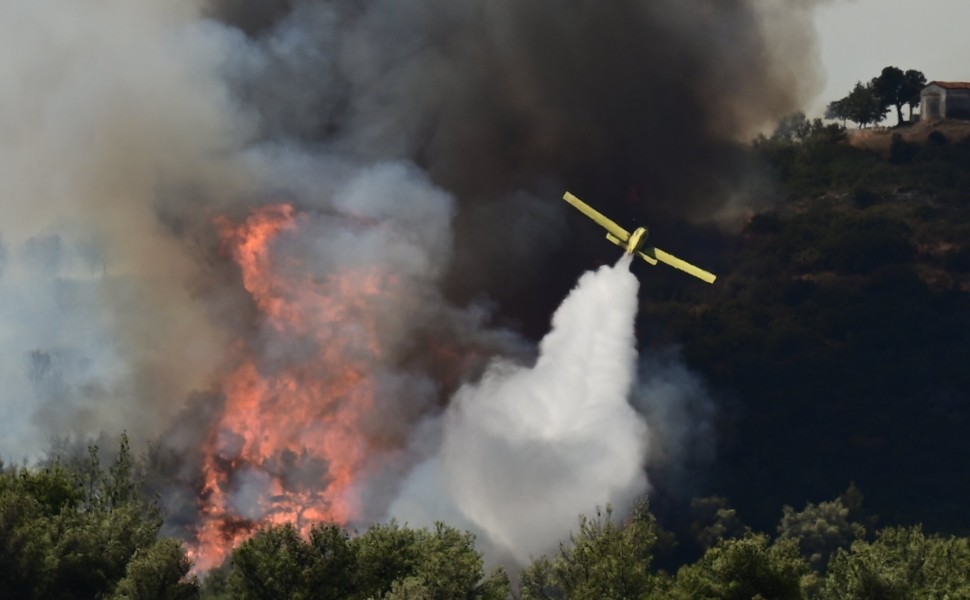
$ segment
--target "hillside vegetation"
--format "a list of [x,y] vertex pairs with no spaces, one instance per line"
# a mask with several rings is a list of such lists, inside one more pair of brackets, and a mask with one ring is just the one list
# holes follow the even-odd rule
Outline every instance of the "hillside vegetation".
[[734,498],[747,515],[766,516],[778,505],[821,496],[854,480],[866,491],[880,515],[892,522],[923,522],[938,530],[969,531],[970,521],[962,501],[970,491],[964,458],[970,451],[970,292],[970,140],[948,140],[944,134],[929,132],[923,144],[908,142],[897,133],[886,156],[851,145],[840,128],[803,122],[794,134],[756,140],[753,149],[781,183],[774,193],[773,209],[753,216],[725,261],[725,272],[714,287],[694,287],[687,297],[647,300],[644,309],[656,322],[665,324],[683,344],[686,359],[731,401],[732,421],[722,426],[715,489]]
[[970,597],[970,545],[967,538],[926,534],[919,526],[873,529],[871,519],[861,519],[859,491],[851,487],[836,500],[806,505],[801,511],[786,506],[771,533],[753,532],[721,497],[694,501],[695,520],[689,536],[703,549],[699,559],[673,569],[659,569],[653,560],[677,542],[660,528],[644,501],[624,520],[615,519],[609,507],[578,519],[576,530],[565,534],[559,550],[536,558],[518,574],[516,587],[502,568],[487,572],[473,536],[441,523],[430,529],[417,529],[391,522],[353,533],[329,522],[315,525],[304,538],[292,525],[267,526],[234,550],[224,566],[199,578],[192,574],[184,545],[178,539],[159,537],[159,513],[153,502],[145,502],[140,475],[152,465],[132,457],[124,436],[115,458],[106,469],[95,447],[87,461],[53,462],[40,469],[0,469],[0,595],[5,598],[153,600],[234,599],[271,600],[287,599],[480,600],[573,598],[606,600],[722,598],[853,599]]
[[970,493],[965,458],[970,452],[970,160],[970,143],[930,133],[921,145],[897,137],[884,156],[849,144],[843,129],[794,120],[795,127],[753,143],[751,154],[775,175],[772,209],[752,216],[739,238],[724,246],[718,283],[646,292],[642,313],[682,344],[684,357],[718,395],[722,405],[717,462],[702,484],[711,495],[694,499],[675,533],[664,531],[644,501],[628,519],[617,519],[608,507],[579,518],[573,531],[563,531],[560,549],[536,558],[519,573],[487,569],[472,536],[443,523],[426,530],[391,522],[355,532],[322,522],[303,537],[290,525],[267,527],[236,549],[224,565],[201,579],[192,574],[184,543],[161,535],[162,515],[144,480],[162,471],[151,456],[132,457],[125,435],[111,460],[92,447],[87,457],[55,456],[34,468],[0,467],[0,598],[221,599],[225,598],[494,599],[766,598],[793,599],[970,598],[970,522],[964,501]]

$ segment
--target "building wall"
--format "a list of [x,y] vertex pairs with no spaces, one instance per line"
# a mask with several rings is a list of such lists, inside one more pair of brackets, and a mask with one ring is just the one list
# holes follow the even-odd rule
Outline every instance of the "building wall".
[[921,93],[920,114],[920,119],[924,121],[930,121],[942,119],[944,114],[944,102],[946,94],[946,90],[940,86],[934,85],[929,85],[923,89]]
[[947,90],[945,104],[945,114],[947,118],[960,119],[970,119],[970,90],[964,89],[957,89],[955,90]]
[[921,95],[920,110],[921,120],[932,121],[946,118],[951,119],[970,119],[970,89],[947,89],[932,83],[922,90]]

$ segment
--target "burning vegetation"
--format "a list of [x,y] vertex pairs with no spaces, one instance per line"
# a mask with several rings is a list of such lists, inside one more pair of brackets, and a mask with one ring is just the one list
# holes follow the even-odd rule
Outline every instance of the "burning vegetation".
[[274,271],[273,247],[279,235],[298,226],[296,213],[291,205],[267,205],[236,227],[223,218],[217,222],[224,249],[241,268],[243,284],[259,308],[269,334],[298,340],[304,351],[303,359],[276,366],[261,361],[245,343],[238,344],[240,366],[228,376],[222,387],[226,399],[220,415],[212,425],[205,447],[203,502],[197,547],[191,553],[198,569],[206,570],[221,563],[228,551],[261,525],[292,523],[305,533],[313,523],[326,522],[346,524],[360,517],[361,509],[353,494],[356,477],[366,468],[369,444],[362,425],[374,407],[373,364],[382,358],[375,320],[374,299],[382,294],[393,295],[393,277],[374,273],[336,273],[319,282],[309,277],[288,281]]
[[[493,560],[523,559],[554,545],[576,514],[613,501],[622,513],[647,486],[648,429],[628,403],[637,367],[633,276],[606,269],[568,295],[590,262],[582,237],[567,244],[568,223],[557,198],[566,187],[601,199],[610,215],[679,223],[734,226],[758,199],[737,199],[745,158],[737,139],[795,107],[817,82],[812,62],[811,3],[619,0],[607,6],[588,0],[565,12],[558,2],[420,0],[414,3],[249,0],[128,3],[110,0],[95,7],[17,1],[0,7],[4,76],[0,169],[6,213],[0,255],[5,317],[3,376],[12,389],[0,420],[0,452],[39,459],[50,434],[85,438],[126,428],[136,439],[153,440],[173,458],[160,489],[171,529],[189,537],[197,570],[214,566],[260,526],[288,523],[303,534],[321,520],[362,527],[391,517],[450,518],[475,532]],[[620,202],[630,188],[643,191],[650,205]],[[573,318],[547,325],[565,297]],[[532,503],[509,504],[513,492],[529,488]],[[594,317],[609,320],[610,339],[602,343]],[[700,405],[708,402],[701,386],[685,387]]]

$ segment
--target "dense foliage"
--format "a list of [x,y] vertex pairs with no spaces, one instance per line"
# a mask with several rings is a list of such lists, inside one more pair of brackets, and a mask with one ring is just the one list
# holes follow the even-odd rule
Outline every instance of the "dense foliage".
[[127,438],[123,435],[117,456],[108,469],[102,467],[97,446],[91,446],[89,460],[69,469],[56,462],[40,469],[5,469],[0,477],[0,598],[83,599],[87,598],[162,599],[174,600],[194,597],[196,589],[194,581],[184,580],[190,567],[179,542],[157,538],[163,519],[154,503],[143,500],[136,481]]
[[473,536],[440,523],[432,529],[411,529],[392,522],[353,534],[333,524],[318,524],[304,537],[291,524],[265,528],[236,549],[224,566],[199,580],[188,574],[190,566],[181,541],[158,537],[160,519],[154,504],[141,500],[125,437],[111,467],[104,469],[94,447],[88,463],[66,468],[57,463],[40,469],[6,468],[0,477],[0,593],[4,598],[223,599],[339,599],[428,600],[520,598],[524,600],[559,599],[713,598],[722,599],[776,598],[861,599],[929,597],[969,598],[970,590],[970,539],[927,534],[917,527],[890,527],[876,531],[859,510],[862,495],[853,487],[837,500],[808,505],[801,511],[785,506],[774,537],[743,526],[723,499],[698,499],[693,537],[707,548],[698,559],[671,572],[656,568],[653,558],[657,548],[677,543],[669,533],[662,531],[645,503],[638,505],[627,519],[618,520],[609,507],[592,517],[580,516],[578,527],[552,555],[536,557],[521,573],[514,591],[504,570],[487,573]]
[[[303,536],[291,525],[267,526],[234,550],[224,566],[198,579],[192,575],[183,542],[159,536],[159,513],[153,503],[142,500],[125,437],[116,458],[106,470],[94,447],[87,462],[65,467],[56,462],[47,467],[3,469],[0,475],[0,598],[96,598],[137,600],[298,599],[420,600],[685,599],[795,599],[970,598],[970,539],[953,536],[926,535],[920,526],[876,529],[860,510],[861,494],[854,486],[836,500],[808,505],[801,511],[785,506],[774,536],[743,525],[723,498],[698,498],[694,503],[696,521],[684,540],[662,530],[644,501],[626,519],[618,519],[608,506],[591,517],[580,515],[576,532],[565,534],[558,551],[536,558],[518,574],[516,586],[501,568],[487,573],[473,536],[440,523],[431,529],[413,529],[391,522],[353,533],[333,524],[320,523]],[[704,547],[697,559],[669,570],[656,567],[655,554],[688,541]]]
[[688,361],[730,405],[730,418],[720,422],[718,464],[709,492],[730,496],[762,528],[776,506],[818,496],[853,479],[877,499],[876,511],[892,523],[923,522],[934,530],[970,532],[970,519],[961,500],[970,492],[964,459],[970,451],[966,430],[970,415],[970,239],[970,141],[948,140],[946,130],[929,133],[924,142],[895,142],[906,149],[884,156],[852,146],[843,130],[791,118],[776,135],[758,140],[753,149],[772,173],[771,209],[752,215],[739,239],[722,251],[719,283],[663,297],[646,297],[641,311],[655,330],[668,330]]
[[909,105],[910,121],[913,115],[913,108],[919,105],[921,92],[927,82],[922,72],[912,69],[904,71],[894,66],[886,66],[879,75],[865,84],[859,81],[848,95],[829,104],[826,113],[826,117],[843,121],[843,126],[848,119],[862,126],[881,123],[890,108],[894,108],[898,124],[903,124],[902,106]]

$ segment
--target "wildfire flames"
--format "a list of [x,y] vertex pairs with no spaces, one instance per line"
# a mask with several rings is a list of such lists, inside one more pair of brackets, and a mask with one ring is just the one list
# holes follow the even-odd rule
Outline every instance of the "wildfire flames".
[[374,441],[367,438],[365,422],[374,408],[376,385],[372,366],[383,359],[374,308],[384,295],[393,293],[398,281],[389,273],[370,267],[318,276],[286,262],[274,249],[287,235],[300,229],[301,217],[291,205],[263,206],[239,225],[221,217],[215,223],[225,250],[241,268],[243,284],[258,308],[266,332],[261,341],[271,347],[274,336],[299,342],[300,352],[291,351],[282,358],[252,341],[239,341],[239,365],[222,384],[226,401],[209,434],[205,445],[203,503],[197,540],[190,553],[196,569],[206,570],[221,564],[230,551],[263,524],[293,523],[304,532],[315,522],[328,521],[345,524],[360,517],[360,500],[354,485],[365,469]]

